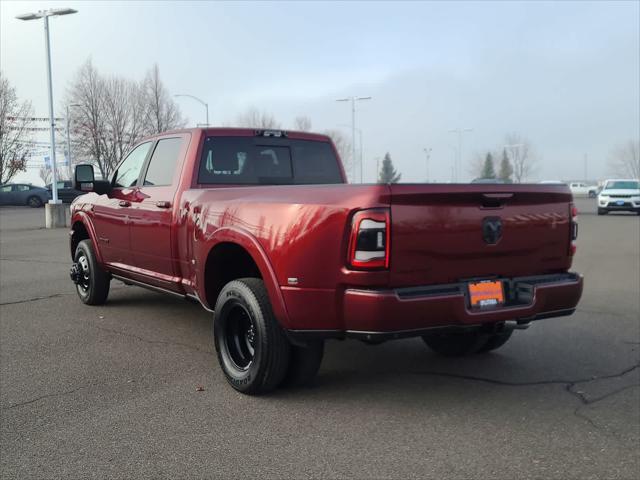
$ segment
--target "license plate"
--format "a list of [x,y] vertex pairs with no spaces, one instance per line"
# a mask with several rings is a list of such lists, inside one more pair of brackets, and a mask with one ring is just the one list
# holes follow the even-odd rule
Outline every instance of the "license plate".
[[468,284],[468,288],[470,303],[471,307],[486,307],[499,306],[504,303],[504,296],[503,285],[500,280],[485,280],[487,281],[471,282]]
[[625,202],[623,201],[617,201],[616,204],[620,206],[624,205]]

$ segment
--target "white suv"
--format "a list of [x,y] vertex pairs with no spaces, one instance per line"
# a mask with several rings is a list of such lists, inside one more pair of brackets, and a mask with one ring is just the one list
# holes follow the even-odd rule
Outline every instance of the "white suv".
[[602,190],[598,196],[598,215],[606,214],[610,211],[630,211],[635,212],[640,216],[640,181],[632,179],[610,179],[605,182]]

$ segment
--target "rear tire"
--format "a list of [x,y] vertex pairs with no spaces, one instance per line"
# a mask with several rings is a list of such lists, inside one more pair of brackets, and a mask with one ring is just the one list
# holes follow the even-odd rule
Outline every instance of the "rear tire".
[[38,208],[42,206],[43,204],[42,200],[39,197],[35,196],[30,196],[27,200],[27,205],[31,207],[32,208]]
[[324,351],[324,341],[320,340],[312,342],[306,347],[292,345],[289,367],[282,384],[284,386],[290,387],[307,385],[313,381],[317,374],[321,365]]
[[215,305],[214,322],[214,341],[219,363],[228,382],[236,390],[242,393],[255,395],[269,392],[281,384],[288,370],[291,351],[291,346],[273,313],[266,289],[262,280],[255,278],[244,278],[229,282],[222,290]]
[[602,208],[598,208],[597,213],[599,215],[604,215],[608,214],[608,210]]
[[88,305],[101,305],[105,303],[108,296],[110,285],[110,275],[101,268],[97,262],[93,247],[91,240],[87,239],[78,243],[74,257],[75,264],[79,270],[80,279],[76,285],[77,292],[82,302]]
[[513,333],[513,330],[508,330],[503,332],[492,334],[489,337],[485,345],[480,348],[477,353],[486,353],[492,351],[501,347],[510,339]]
[[489,334],[478,332],[453,332],[451,333],[444,333],[424,335],[422,338],[429,348],[441,355],[451,357],[459,357],[473,354],[479,352],[486,344],[489,339]]

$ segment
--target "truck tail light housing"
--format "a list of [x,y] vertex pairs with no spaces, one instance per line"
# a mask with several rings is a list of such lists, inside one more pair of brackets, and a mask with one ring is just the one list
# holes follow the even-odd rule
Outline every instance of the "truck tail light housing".
[[390,214],[388,209],[370,209],[356,212],[352,220],[348,256],[348,262],[351,267],[358,269],[385,269],[389,268],[390,254]]
[[570,205],[570,240],[569,255],[573,256],[576,252],[577,247],[576,242],[578,234],[578,225],[577,221],[578,211],[575,205],[572,202]]

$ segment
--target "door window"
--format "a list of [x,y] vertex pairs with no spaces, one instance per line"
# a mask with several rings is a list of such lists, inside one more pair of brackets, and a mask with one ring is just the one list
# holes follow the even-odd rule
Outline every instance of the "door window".
[[151,157],[144,181],[144,186],[166,186],[171,185],[178,161],[182,145],[182,138],[167,138],[159,140]]
[[10,185],[5,185],[0,188],[0,192],[5,193],[11,192],[12,188],[12,186]]
[[115,175],[114,187],[132,187],[136,185],[141,170],[148,153],[151,146],[151,142],[146,142],[136,147],[126,158],[120,165]]
[[21,192],[30,190],[31,187],[28,185],[17,185],[16,188],[17,186],[16,190]]

